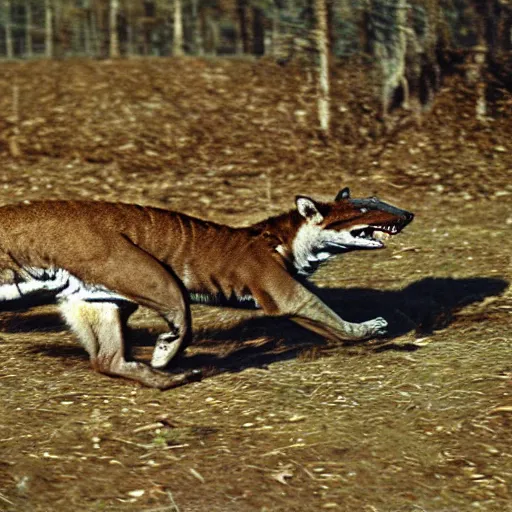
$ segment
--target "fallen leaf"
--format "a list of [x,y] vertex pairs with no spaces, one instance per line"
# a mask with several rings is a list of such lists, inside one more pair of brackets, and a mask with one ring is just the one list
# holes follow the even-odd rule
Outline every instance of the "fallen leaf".
[[271,476],[273,479],[284,485],[287,485],[286,479],[291,479],[294,475],[292,469],[293,466],[289,465],[288,465],[275,472],[272,473]]
[[145,491],[141,489],[137,490],[130,491],[127,493],[129,496],[137,498],[143,496],[145,493]]

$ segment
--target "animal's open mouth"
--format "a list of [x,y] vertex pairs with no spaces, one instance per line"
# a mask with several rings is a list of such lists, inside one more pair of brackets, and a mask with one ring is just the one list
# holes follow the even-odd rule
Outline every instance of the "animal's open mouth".
[[351,230],[350,233],[354,238],[368,245],[368,247],[376,247],[374,248],[384,247],[383,241],[398,233],[402,230],[403,226],[396,224],[391,224],[389,225],[371,225]]

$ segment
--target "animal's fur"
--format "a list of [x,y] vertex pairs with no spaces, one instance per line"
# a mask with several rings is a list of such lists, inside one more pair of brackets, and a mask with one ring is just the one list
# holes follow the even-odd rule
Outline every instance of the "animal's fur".
[[52,295],[59,303],[63,315],[89,354],[93,368],[103,373],[131,378],[146,385],[163,389],[186,383],[191,375],[171,376],[137,362],[127,362],[124,358],[122,327],[139,304],[156,310],[168,323],[170,331],[159,336],[152,359],[152,368],[162,368],[185,348],[190,338],[190,300],[212,303],[251,302],[269,315],[282,315],[332,340],[367,338],[384,332],[387,323],[381,317],[357,325],[344,321],[301,283],[299,275],[311,275],[321,263],[342,252],[383,247],[383,243],[372,235],[378,232],[397,233],[412,220],[413,215],[375,199],[350,199],[348,189],[343,189],[333,203],[320,203],[306,197],[296,198],[296,209],[245,228],[236,228],[198,219],[179,213],[148,207],[116,203],[61,201],[4,206],[0,208],[0,269],[12,269],[21,281],[0,287],[0,301],[14,300],[42,292]]

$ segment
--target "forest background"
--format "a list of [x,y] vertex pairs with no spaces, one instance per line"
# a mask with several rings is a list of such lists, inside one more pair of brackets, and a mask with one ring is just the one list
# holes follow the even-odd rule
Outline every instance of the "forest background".
[[316,63],[319,68],[319,112],[321,129],[328,134],[330,125],[329,62],[335,59],[361,58],[372,62],[378,84],[383,118],[396,103],[418,112],[430,108],[433,96],[440,86],[442,74],[464,67],[465,79],[478,89],[477,117],[486,115],[486,92],[484,72],[490,72],[498,83],[492,94],[501,87],[511,88],[510,58],[512,21],[512,6],[509,0],[348,0],[23,0],[2,0],[0,16],[0,45],[7,59],[17,58],[86,56],[99,58],[127,56],[209,55],[270,56],[283,66],[297,58]]

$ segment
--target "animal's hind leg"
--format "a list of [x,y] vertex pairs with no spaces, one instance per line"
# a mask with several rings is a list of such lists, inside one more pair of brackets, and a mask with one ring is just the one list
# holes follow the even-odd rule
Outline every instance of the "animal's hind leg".
[[92,367],[98,372],[110,375],[124,377],[138,381],[147,386],[162,389],[166,389],[182,385],[192,380],[193,376],[186,374],[178,376],[173,376],[154,370],[140,362],[129,362],[125,360],[122,329],[119,306],[110,302],[90,302],[76,299],[61,302],[60,309],[65,319],[76,334],[90,356]]
[[94,265],[88,268],[88,281],[100,283],[109,290],[114,292],[134,302],[155,310],[162,316],[169,326],[169,331],[158,338],[151,363],[154,368],[163,368],[179,353],[185,348],[190,339],[191,319],[189,305],[185,290],[177,278],[173,275],[172,270],[166,268],[150,254],[138,247],[125,237],[112,238],[109,247],[109,257],[99,265]]
[[136,312],[139,306],[133,302],[125,301],[120,301],[117,303],[119,306],[119,311],[121,324],[123,327],[127,325],[130,316]]
[[[184,348],[180,340],[180,331],[176,324],[181,325],[184,323],[176,313],[172,316],[172,320],[166,318],[169,325],[169,332],[163,333],[158,337],[153,353],[151,364],[153,368],[164,368],[176,354],[176,353]],[[122,300],[119,304],[119,311],[122,328],[126,328],[129,317],[138,309],[138,305],[132,302]]]

